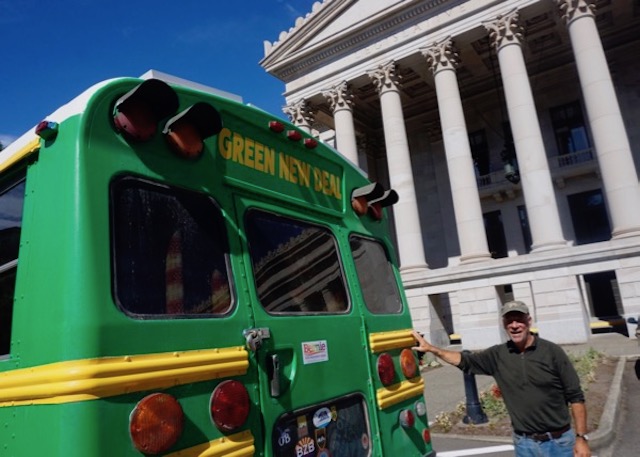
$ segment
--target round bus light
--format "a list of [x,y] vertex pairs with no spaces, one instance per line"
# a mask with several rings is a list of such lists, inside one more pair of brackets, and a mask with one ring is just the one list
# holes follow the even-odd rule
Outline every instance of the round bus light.
[[367,213],[368,209],[368,203],[365,196],[360,196],[360,197],[356,197],[351,200],[351,204],[352,208],[358,216],[361,216]]
[[413,352],[409,349],[403,349],[400,355],[400,359],[401,369],[404,375],[408,380],[416,376],[417,370],[417,365],[415,357]]
[[178,402],[173,396],[162,393],[154,393],[142,399],[136,406],[130,416],[130,434],[134,447],[141,452],[148,455],[156,455],[164,453],[172,447],[182,434],[184,418],[183,410]]
[[159,120],[174,113],[177,109],[179,104],[178,97],[174,90],[164,82],[156,79],[149,79],[140,84],[116,101],[113,119],[116,130],[129,140],[138,141],[147,141],[152,138],[156,131]]
[[270,121],[269,124],[269,129],[274,132],[277,133],[281,133],[284,131],[285,127],[283,123],[278,121]]
[[56,137],[58,133],[59,123],[43,120],[36,127],[35,132],[38,136],[46,141],[50,140]]
[[288,131],[287,132],[287,138],[292,141],[300,141],[302,138],[302,134],[299,132],[295,130],[290,130]]
[[422,433],[422,437],[425,443],[430,443],[431,441],[431,437],[430,430],[428,429],[424,429]]
[[167,121],[163,130],[163,133],[170,147],[178,156],[189,159],[199,158],[204,150],[204,140],[220,132],[222,128],[222,120],[218,111],[212,106],[204,102],[198,102]]
[[373,219],[379,221],[381,220],[383,215],[382,210],[382,206],[378,203],[372,203],[374,204],[370,204],[369,209],[370,209],[370,213]]
[[378,357],[377,364],[377,369],[379,378],[382,384],[385,386],[392,384],[394,380],[396,375],[392,357],[387,353],[383,353]]
[[417,415],[423,417],[421,416],[426,416],[426,405],[423,401],[419,400],[415,402],[414,407],[415,410]]
[[412,411],[408,409],[407,409],[400,411],[399,419],[400,425],[405,429],[413,428],[415,423],[415,417]]
[[248,417],[250,408],[250,404],[248,391],[241,382],[233,380],[227,380],[219,384],[214,390],[211,398],[210,411],[212,419],[216,426],[222,431],[229,432],[239,428],[245,423]]
[[313,138],[305,138],[304,140],[304,144],[307,149],[315,149],[318,145],[318,141]]

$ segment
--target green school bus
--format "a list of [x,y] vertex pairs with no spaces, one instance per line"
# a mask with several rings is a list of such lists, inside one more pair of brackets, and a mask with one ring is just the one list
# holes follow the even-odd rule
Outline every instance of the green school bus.
[[308,133],[259,109],[196,88],[155,79],[119,78],[97,83],[0,152],[0,453],[3,457],[48,456],[286,456],[305,457],[434,456],[417,357],[412,349],[411,321],[388,228],[387,208],[398,200],[396,192],[368,180],[358,168]]

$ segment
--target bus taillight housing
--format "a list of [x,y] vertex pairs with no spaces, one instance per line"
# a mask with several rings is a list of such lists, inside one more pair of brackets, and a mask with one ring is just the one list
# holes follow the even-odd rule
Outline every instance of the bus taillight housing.
[[175,153],[181,157],[189,159],[194,159],[200,157],[204,149],[204,140],[220,132],[222,128],[222,120],[218,111],[212,106],[204,102],[198,102],[188,108],[167,121],[163,130],[163,133],[170,147]]
[[134,88],[116,101],[113,120],[116,130],[122,134],[126,139],[134,141],[148,141],[153,137],[156,131],[158,122],[162,119],[174,113],[179,105],[177,93],[165,82],[155,79],[149,79]]
[[218,429],[224,432],[230,432],[239,428],[246,422],[250,411],[250,403],[248,391],[241,382],[234,380],[227,380],[219,384],[214,390],[211,398],[210,407],[211,418]]
[[351,196],[351,204],[352,208],[357,215],[362,216],[368,213],[375,220],[381,220],[383,215],[382,210],[385,206],[390,206],[398,202],[398,194],[392,189],[385,191],[379,183],[372,183],[370,184],[353,190]]
[[156,455],[164,453],[172,447],[182,434],[184,419],[183,410],[179,403],[173,396],[163,393],[154,393],[143,398],[136,406],[130,416],[130,434],[134,447],[141,452],[148,455]]

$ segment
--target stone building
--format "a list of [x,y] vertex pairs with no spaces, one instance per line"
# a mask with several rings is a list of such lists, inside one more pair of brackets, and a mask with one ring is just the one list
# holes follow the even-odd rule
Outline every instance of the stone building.
[[585,342],[594,331],[616,331],[634,337],[625,318],[640,315],[640,196],[637,172],[640,162],[640,0],[323,0],[274,42],[266,42],[262,67],[285,83],[285,112],[301,128],[313,131],[369,174],[369,178],[396,189],[401,199],[393,208],[394,231],[403,281],[416,326],[439,345],[459,337],[466,348],[475,349],[504,340],[499,317],[500,304],[515,297],[530,304],[535,326],[542,336],[560,343]]

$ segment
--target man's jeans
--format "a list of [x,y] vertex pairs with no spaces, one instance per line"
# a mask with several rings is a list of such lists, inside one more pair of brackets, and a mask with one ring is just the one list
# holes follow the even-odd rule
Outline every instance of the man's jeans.
[[551,439],[544,442],[537,441],[533,439],[519,435],[513,434],[513,440],[515,448],[515,453],[516,457],[573,457],[573,450],[576,438],[572,428],[556,439]]

